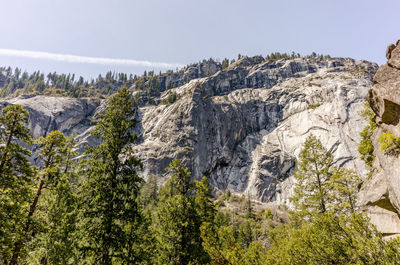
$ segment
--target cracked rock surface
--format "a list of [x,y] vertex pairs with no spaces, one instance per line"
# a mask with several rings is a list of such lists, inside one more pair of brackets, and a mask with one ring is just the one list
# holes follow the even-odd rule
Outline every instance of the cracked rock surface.
[[[188,82],[174,89],[179,98],[171,105],[154,105],[138,106],[136,114],[138,141],[134,148],[138,157],[142,160],[144,167],[141,174],[145,177],[151,174],[159,175],[162,182],[168,178],[164,169],[174,158],[183,158],[195,178],[200,178],[205,174],[216,191],[229,189],[238,193],[248,193],[265,202],[287,203],[292,185],[291,173],[294,167],[296,158],[306,137],[312,133],[319,137],[324,145],[333,152],[336,165],[353,168],[362,176],[366,176],[366,170],[357,151],[361,131],[367,123],[357,113],[362,109],[368,90],[373,86],[372,77],[377,68],[376,64],[370,62],[339,58],[321,60],[300,58],[271,61],[261,61],[245,57],[223,70],[218,70],[210,76],[200,78],[196,75]],[[57,129],[67,134],[77,131],[79,142],[93,144],[89,136],[91,128],[90,119],[105,108],[104,102],[92,99],[76,99],[42,96],[22,96],[0,100],[0,107],[10,104],[22,104],[31,114],[29,122],[35,137],[46,135],[49,131]],[[168,96],[168,90],[161,94],[159,101]]]

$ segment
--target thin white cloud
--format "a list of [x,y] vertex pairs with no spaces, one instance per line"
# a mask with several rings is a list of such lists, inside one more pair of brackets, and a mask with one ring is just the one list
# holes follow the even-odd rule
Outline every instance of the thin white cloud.
[[56,61],[74,63],[100,64],[103,65],[115,65],[136,66],[145,67],[164,68],[169,69],[178,67],[178,68],[183,66],[178,64],[159,62],[143,61],[139,60],[125,59],[117,59],[111,58],[93,57],[81,56],[66,54],[53,53],[33,51],[23,50],[8,49],[4,49],[0,48],[0,55],[14,57],[51,60]]

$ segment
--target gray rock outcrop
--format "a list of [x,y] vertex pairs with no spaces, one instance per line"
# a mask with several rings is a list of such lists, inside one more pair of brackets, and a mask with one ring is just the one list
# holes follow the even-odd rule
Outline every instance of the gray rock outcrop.
[[[173,104],[167,105],[163,104],[138,106],[137,113],[139,142],[135,145],[136,154],[144,164],[142,175],[157,174],[164,180],[168,177],[164,169],[174,158],[182,158],[196,179],[206,175],[214,188],[221,190],[229,189],[239,193],[248,193],[264,201],[287,202],[291,187],[291,172],[294,167],[296,158],[306,137],[312,133],[318,136],[327,147],[334,153],[335,164],[355,169],[362,176],[366,176],[366,170],[356,149],[360,139],[359,133],[367,123],[357,114],[362,108],[368,91],[372,86],[372,77],[377,68],[377,64],[349,59],[337,58],[320,60],[303,58],[256,62],[245,57],[223,70],[208,64],[207,77],[201,77],[205,69],[189,70],[197,71],[191,80],[171,90],[177,92],[178,98]],[[15,98],[0,101],[2,107],[7,104],[20,104],[27,108],[31,114],[30,125],[35,136],[46,135],[50,130],[57,129],[67,134],[76,131],[81,142],[90,144],[91,119],[104,108],[104,104],[97,100],[39,96],[22,96]],[[160,102],[168,96],[169,90],[161,93]]]
[[392,44],[387,47],[386,55],[388,62],[384,65],[380,66],[374,78],[374,85],[368,94],[368,100],[372,108],[376,115],[375,120],[378,126],[371,138],[374,148],[375,159],[373,165],[373,170],[371,178],[364,182],[362,189],[359,195],[359,203],[370,216],[373,223],[377,226],[378,230],[387,235],[400,235],[400,160],[398,155],[386,154],[381,149],[379,141],[379,136],[386,132],[391,131],[395,136],[400,136],[400,127],[399,123],[400,113],[400,40],[394,45]]

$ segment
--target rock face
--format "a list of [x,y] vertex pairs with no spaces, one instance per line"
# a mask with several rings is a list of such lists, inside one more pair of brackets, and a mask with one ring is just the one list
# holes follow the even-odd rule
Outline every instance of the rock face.
[[353,168],[362,175],[366,173],[357,151],[360,131],[365,127],[365,123],[358,113],[362,108],[367,92],[372,85],[371,74],[376,68],[375,64],[344,59],[322,61],[299,59],[263,63],[250,66],[233,65],[228,70],[216,73],[211,77],[195,80],[175,90],[181,98],[170,106],[149,106],[140,109],[141,131],[143,142],[135,147],[145,166],[145,174],[163,174],[163,170],[174,157],[185,158],[196,179],[206,174],[213,186],[221,190],[230,189],[241,193],[248,192],[264,201],[286,202],[290,188],[290,175],[295,163],[295,158],[301,149],[301,145],[310,133],[316,134],[335,155],[335,163]]
[[360,193],[360,203],[369,214],[372,220],[380,231],[388,235],[400,234],[400,158],[396,155],[387,155],[380,150],[379,136],[385,132],[390,131],[395,135],[400,136],[400,127],[399,123],[400,113],[400,39],[395,46],[392,44],[388,46],[386,54],[388,62],[379,68],[374,78],[374,85],[368,94],[368,100],[372,108],[376,115],[375,120],[378,125],[371,139],[374,147],[375,160],[373,165],[374,169],[372,177],[365,182]]
[[[173,104],[138,106],[137,113],[139,142],[135,145],[136,154],[144,163],[143,175],[158,174],[163,181],[168,177],[163,169],[175,158],[182,158],[196,179],[206,175],[214,188],[221,190],[230,189],[239,193],[248,193],[264,201],[286,202],[291,190],[291,172],[294,167],[296,158],[306,137],[312,133],[318,136],[327,147],[334,153],[335,164],[353,168],[362,176],[366,175],[366,171],[357,151],[357,146],[360,140],[359,132],[367,125],[358,113],[362,108],[366,95],[372,84],[372,76],[378,65],[369,62],[338,58],[321,60],[315,59],[285,59],[274,61],[264,61],[260,58],[249,58],[245,57],[231,65],[226,70],[214,69],[212,64],[208,72],[216,72],[210,76],[202,77],[201,68],[183,85],[173,89],[179,97]],[[81,142],[89,142],[90,119],[105,107],[100,100],[57,98],[41,96],[21,97],[3,100],[0,104],[21,104],[31,112],[30,125],[35,136],[44,135],[55,128],[69,134],[75,129]],[[160,101],[168,96],[169,90],[161,94]]]
[[[19,104],[29,111],[29,126],[35,139],[41,136],[45,136],[50,132],[54,130],[61,130],[64,134],[69,135],[73,132],[79,134],[79,140],[82,144],[80,150],[83,151],[83,145],[87,143],[93,143],[93,141],[90,137],[91,120],[100,105],[100,101],[96,99],[76,99],[61,97],[38,96],[32,95],[25,95],[14,98],[11,98],[0,101],[0,107],[1,109],[10,104]],[[33,158],[35,161],[36,157],[34,154]]]
[[[159,85],[159,91],[163,92],[169,88],[173,88],[181,86],[187,83],[191,80],[198,78],[208,77],[214,74],[218,71],[222,69],[221,64],[211,59],[207,60],[204,60],[201,62],[185,66],[181,71],[177,72],[168,72],[159,76],[151,80],[152,84],[152,87]],[[145,95],[143,98],[144,102],[147,102],[147,98]],[[137,83],[133,85],[133,88],[136,88],[139,84]],[[0,82],[1,85],[1,79]]]

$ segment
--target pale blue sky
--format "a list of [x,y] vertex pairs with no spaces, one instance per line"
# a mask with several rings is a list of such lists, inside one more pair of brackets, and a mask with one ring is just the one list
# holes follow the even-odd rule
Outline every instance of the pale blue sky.
[[[385,62],[385,47],[400,38],[400,0],[263,0],[145,0],[141,1],[127,0],[0,0],[0,49],[13,49],[93,57],[113,58],[171,63],[187,64],[207,58],[235,58],[238,53],[249,55],[266,54],[272,52],[297,52],[307,55],[313,51],[334,56],[369,60],[381,64]],[[145,70],[152,70],[149,66],[91,64],[62,62],[45,59],[33,59],[12,57],[2,54],[0,58],[0,66],[18,66],[29,71],[38,70],[44,71],[71,72],[88,77],[111,70],[140,74]]]

